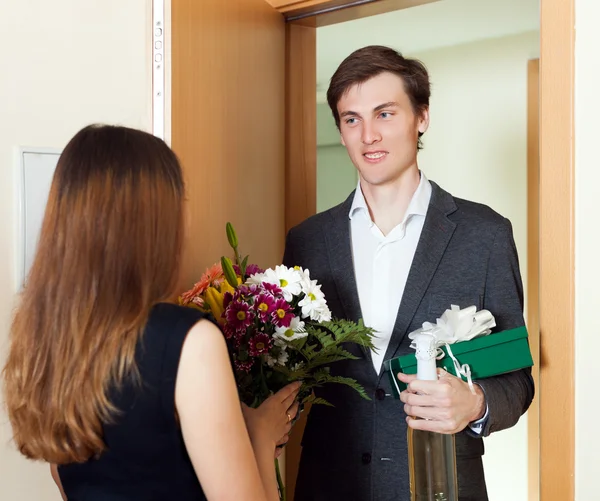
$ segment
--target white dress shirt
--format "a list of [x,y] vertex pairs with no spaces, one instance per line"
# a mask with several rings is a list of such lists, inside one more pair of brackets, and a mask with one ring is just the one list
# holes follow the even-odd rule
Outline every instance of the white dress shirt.
[[372,360],[376,373],[380,372],[384,356],[389,344],[410,269],[420,237],[431,197],[432,187],[422,172],[420,182],[410,202],[402,222],[385,236],[372,220],[359,182],[350,211],[353,263],[362,315],[365,324],[376,331],[374,342],[377,352],[372,351]]
[[[352,252],[355,277],[364,324],[375,330],[374,345],[378,352],[371,351],[372,359],[375,371],[379,374],[392,334],[410,269],[422,231],[432,192],[431,184],[421,171],[420,182],[410,202],[402,222],[385,236],[372,220],[359,181],[350,211]],[[470,424],[471,430],[479,434],[488,415],[487,404],[485,415],[479,420]],[[436,318],[428,320],[434,322]]]

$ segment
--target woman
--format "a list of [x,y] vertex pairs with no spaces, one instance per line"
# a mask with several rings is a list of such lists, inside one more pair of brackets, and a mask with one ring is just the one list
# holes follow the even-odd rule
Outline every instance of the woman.
[[79,132],[68,144],[59,160],[53,180],[36,255],[12,326],[10,351],[4,371],[5,397],[16,443],[25,457],[49,462],[64,498],[75,501],[186,500],[279,500],[273,461],[277,443],[284,442],[296,412],[298,384],[289,385],[255,410],[241,409],[224,339],[218,327],[201,312],[167,303],[176,294],[184,237],[184,187],[181,168],[173,152],[160,139],[143,132],[122,127],[90,126]]

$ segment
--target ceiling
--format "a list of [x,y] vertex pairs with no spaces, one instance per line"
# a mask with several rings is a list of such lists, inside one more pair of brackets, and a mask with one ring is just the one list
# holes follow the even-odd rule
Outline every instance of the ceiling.
[[421,53],[433,49],[526,32],[539,30],[539,0],[440,0],[432,3],[317,29],[317,89],[319,101],[323,101],[323,94],[326,90],[332,74],[343,59],[353,51],[363,46],[375,44],[391,46],[406,54]]

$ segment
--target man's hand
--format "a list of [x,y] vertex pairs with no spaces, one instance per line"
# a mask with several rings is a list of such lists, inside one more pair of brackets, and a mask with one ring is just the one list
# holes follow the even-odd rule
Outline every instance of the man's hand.
[[[472,393],[467,383],[443,370],[438,370],[439,379],[435,381],[418,381],[415,375],[398,374],[398,379],[408,385],[408,389],[400,393],[400,399],[405,404],[404,409],[407,415],[407,423],[412,429],[425,430],[441,433],[452,434],[460,432],[472,422],[482,418],[485,414],[486,406],[483,391],[478,385],[474,385],[475,394]],[[414,419],[416,417],[423,419]]]

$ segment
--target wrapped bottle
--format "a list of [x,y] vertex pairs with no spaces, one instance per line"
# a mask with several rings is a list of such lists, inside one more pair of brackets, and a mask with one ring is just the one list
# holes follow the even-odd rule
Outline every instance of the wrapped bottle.
[[[408,434],[409,467],[410,481],[411,501],[458,501],[458,491],[456,467],[455,436],[451,435],[413,429],[409,427]],[[424,332],[417,334],[413,340],[416,349],[417,369],[417,379],[437,381],[436,352],[435,338],[431,334]]]

